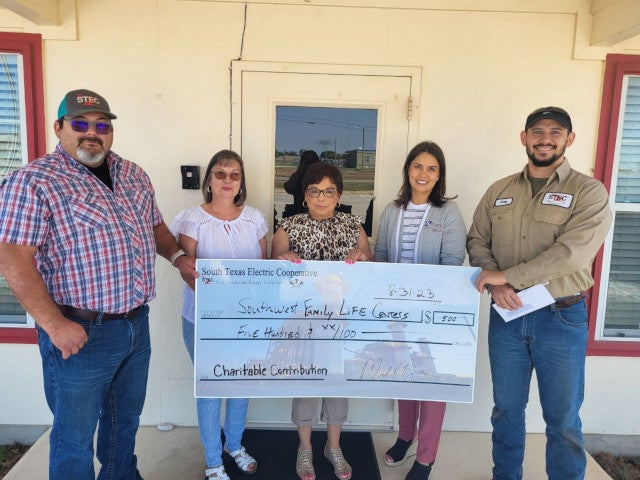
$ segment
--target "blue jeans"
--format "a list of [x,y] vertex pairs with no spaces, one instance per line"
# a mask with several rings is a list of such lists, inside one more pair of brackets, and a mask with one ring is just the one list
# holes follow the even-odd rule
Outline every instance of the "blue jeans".
[[584,396],[584,370],[588,329],[585,302],[582,300],[568,308],[558,309],[553,305],[541,309],[509,322],[504,322],[495,310],[491,307],[489,333],[489,353],[493,385],[494,406],[491,419],[493,427],[493,480],[521,480],[523,473],[522,467],[525,445],[525,410],[528,399],[532,370],[536,370],[542,411],[546,426],[546,472],[550,480],[584,480],[586,463],[579,412]]
[[149,309],[145,304],[134,318],[92,322],[73,319],[84,326],[89,339],[79,353],[64,360],[46,332],[37,328],[39,346],[42,359],[45,396],[54,418],[50,436],[49,479],[54,480],[86,480],[95,478],[93,441],[97,423],[97,457],[102,466],[98,475],[98,480],[135,480],[141,478],[137,470],[137,460],[134,454],[135,439],[145,398],[151,348],[149,335],[148,314]]
[[[218,398],[196,398],[198,422],[201,440],[204,448],[207,467],[214,467],[222,464],[222,453],[223,449],[221,437],[220,424],[222,399]],[[246,416],[249,402],[247,398],[227,398],[225,406],[225,420],[224,424],[225,446],[228,451],[232,452],[241,448],[242,436],[245,428]],[[192,363],[194,358],[194,348],[195,324],[183,318],[182,322],[183,328],[183,338]]]

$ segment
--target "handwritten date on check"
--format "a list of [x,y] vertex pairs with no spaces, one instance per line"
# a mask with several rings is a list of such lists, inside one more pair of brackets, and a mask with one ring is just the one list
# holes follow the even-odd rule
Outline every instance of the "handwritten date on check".
[[194,381],[196,397],[337,397],[400,398],[469,403],[473,401],[477,343],[479,294],[472,284],[480,269],[467,267],[361,262],[304,261],[299,264],[286,261],[262,260],[200,260],[196,262],[200,275],[196,283],[196,335]]

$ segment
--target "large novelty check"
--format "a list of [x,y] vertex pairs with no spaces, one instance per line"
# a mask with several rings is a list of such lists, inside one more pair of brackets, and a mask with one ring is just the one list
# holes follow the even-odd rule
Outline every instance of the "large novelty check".
[[479,272],[478,268],[366,262],[303,261],[300,265],[286,261],[262,260],[198,260],[196,293],[195,396],[200,397],[344,397],[399,398],[471,403],[473,399],[477,341],[479,297],[472,280]]

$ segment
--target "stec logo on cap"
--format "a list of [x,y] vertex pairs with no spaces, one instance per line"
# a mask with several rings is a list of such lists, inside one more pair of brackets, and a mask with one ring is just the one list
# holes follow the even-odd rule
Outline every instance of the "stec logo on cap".
[[78,104],[85,105],[100,105],[101,102],[98,98],[90,96],[78,96],[76,100]]

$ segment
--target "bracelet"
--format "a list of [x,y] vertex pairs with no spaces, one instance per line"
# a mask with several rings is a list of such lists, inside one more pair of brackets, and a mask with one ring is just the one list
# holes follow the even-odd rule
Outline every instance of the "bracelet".
[[170,258],[170,262],[175,268],[175,262],[177,259],[178,258],[182,256],[188,256],[186,252],[184,250],[180,249],[178,251],[173,254]]

